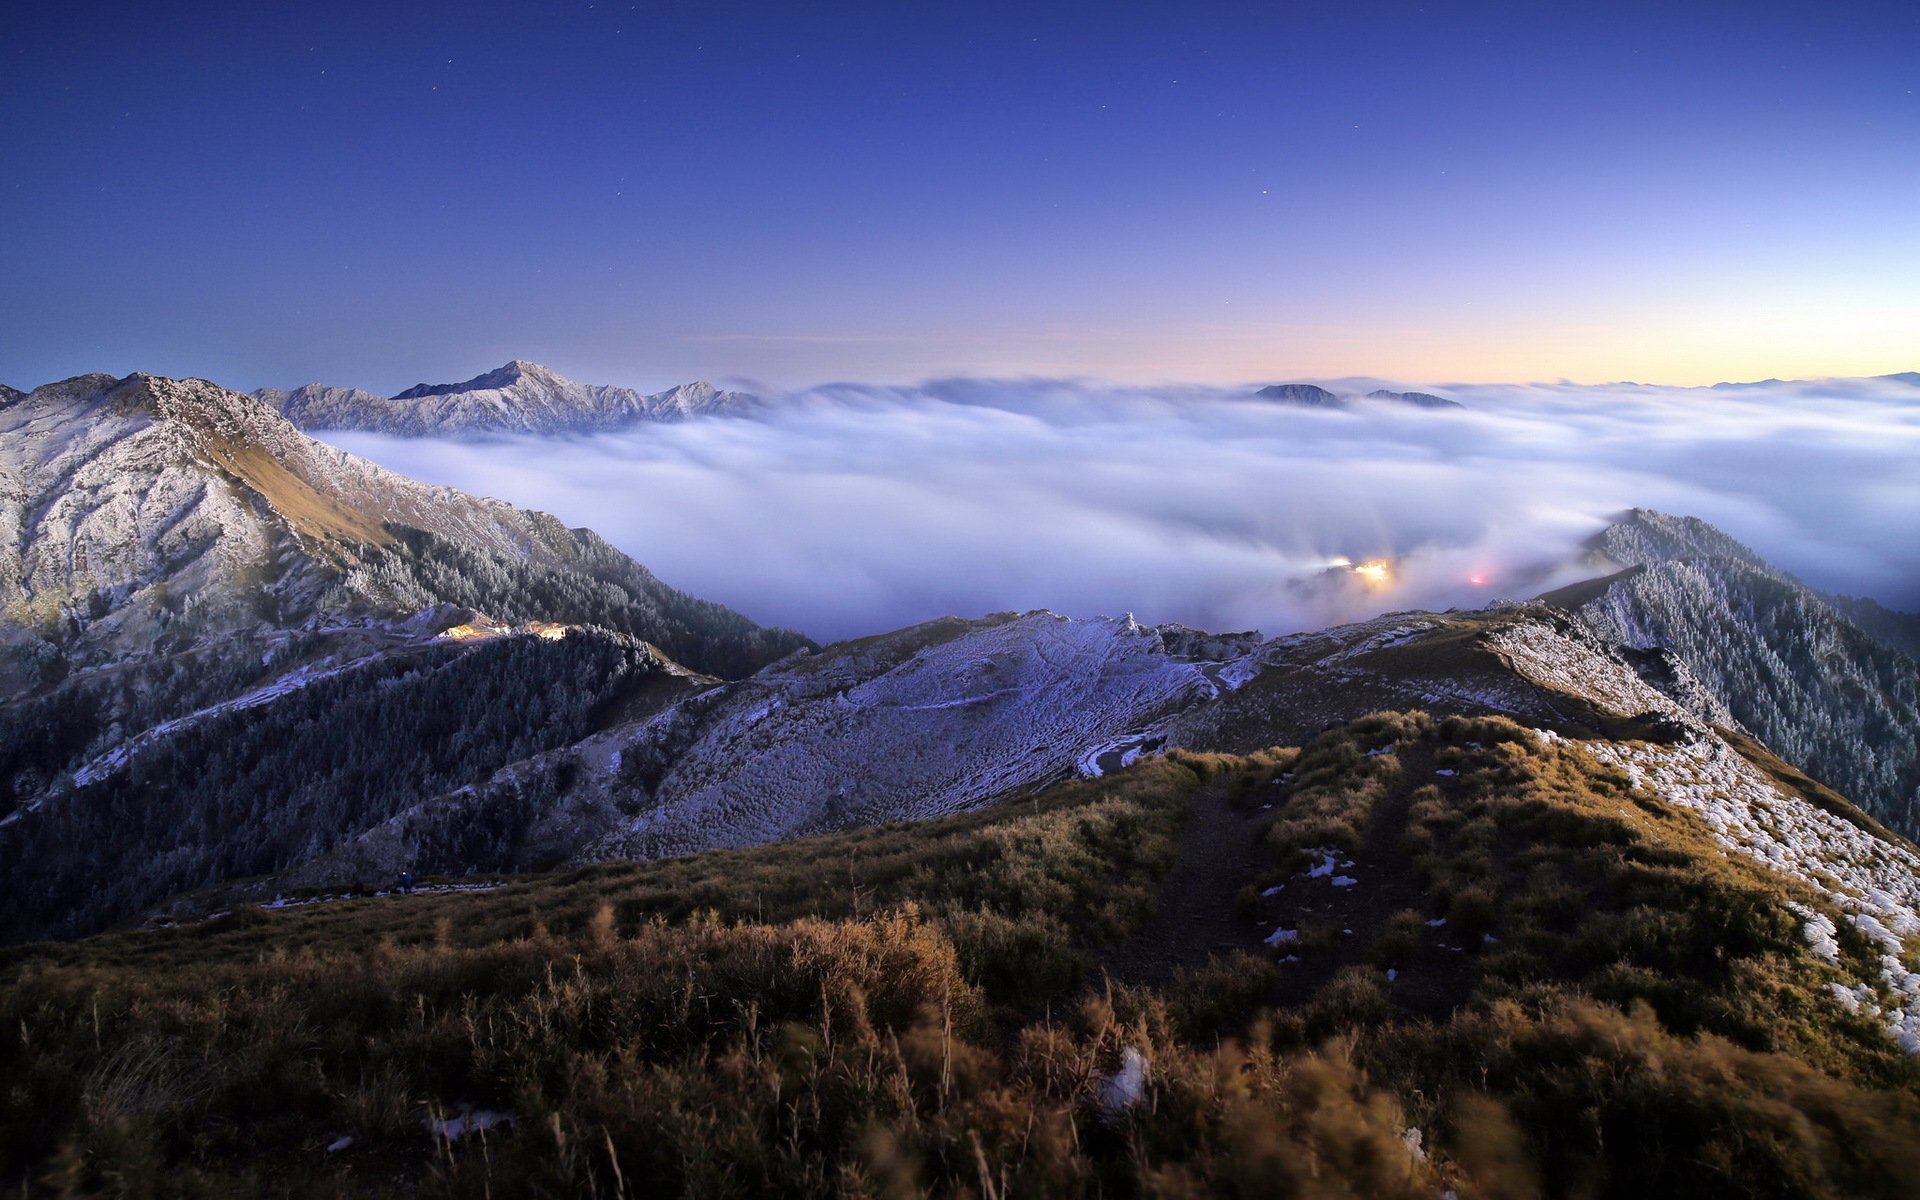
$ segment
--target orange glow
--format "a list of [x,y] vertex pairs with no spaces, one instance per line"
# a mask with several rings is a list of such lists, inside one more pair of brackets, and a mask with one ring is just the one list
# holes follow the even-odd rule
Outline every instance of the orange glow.
[[459,641],[483,640],[507,636],[533,636],[548,640],[561,640],[574,626],[544,621],[530,621],[516,627],[499,624],[482,617],[475,622],[451,626],[439,635],[441,639]]
[[1391,578],[1390,564],[1386,560],[1376,559],[1361,563],[1352,568],[1354,573],[1360,576],[1370,585],[1378,586],[1389,582]]

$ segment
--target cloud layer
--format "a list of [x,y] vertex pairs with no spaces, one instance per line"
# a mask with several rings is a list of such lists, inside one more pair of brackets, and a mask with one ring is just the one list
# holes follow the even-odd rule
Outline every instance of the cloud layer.
[[[1571,580],[1580,542],[1620,509],[1637,505],[1704,517],[1815,585],[1920,609],[1920,387],[1896,380],[1757,385],[1738,389],[1481,385],[1438,388],[1470,408],[1437,412],[1371,404],[1333,413],[1278,407],[1212,388],[1123,388],[1060,380],[964,380],[901,389],[839,384],[782,397],[766,420],[713,420],[585,438],[446,441],[331,433],[328,439],[406,474],[535,507],[596,530],[676,586],[825,640],[874,632],[937,616],[1042,607],[1075,614],[1133,612],[1145,621],[1282,633],[1392,609],[1475,605]],[[1397,559],[1389,585],[1322,574],[1337,560]]]

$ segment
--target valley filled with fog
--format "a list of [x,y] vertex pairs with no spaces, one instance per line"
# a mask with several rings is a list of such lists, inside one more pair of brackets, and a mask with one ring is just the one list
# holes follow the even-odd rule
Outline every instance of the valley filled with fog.
[[[824,640],[890,629],[936,616],[1043,607],[1074,614],[1134,612],[1142,621],[1283,633],[1399,608],[1444,608],[1530,595],[1590,573],[1577,566],[1582,542],[1624,507],[1646,506],[1705,518],[1817,587],[1920,609],[1920,544],[1910,526],[1920,501],[1920,387],[1902,377],[1686,389],[1630,385],[1453,386],[1435,389],[1467,407],[1432,411],[1372,402],[1326,411],[1276,405],[1223,389],[1122,387],[1058,380],[944,380],[909,388],[844,384],[768,397],[762,416],[653,424],[594,436],[409,439],[362,433],[325,433],[326,440],[417,478],[538,508],[597,531],[675,586]],[[1344,565],[1387,559],[1387,571],[1357,574]]]

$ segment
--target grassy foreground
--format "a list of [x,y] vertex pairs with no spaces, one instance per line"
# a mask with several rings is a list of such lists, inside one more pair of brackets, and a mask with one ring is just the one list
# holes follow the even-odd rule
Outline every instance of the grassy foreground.
[[[1920,1176],[1920,1069],[1877,1028],[1834,1003],[1789,903],[1820,905],[1810,892],[1717,850],[1700,824],[1567,747],[1541,743],[1510,722],[1383,713],[1291,749],[1242,758],[1179,754],[982,813],[672,861],[592,868],[486,893],[351,901],[13,950],[0,959],[0,1185],[26,1195],[237,1196],[1355,1196],[1904,1196]],[[1170,929],[1158,905],[1204,788],[1243,812],[1267,885],[1242,894],[1245,951],[1215,955],[1176,946],[1190,968],[1155,989],[1108,980],[1104,956]],[[462,1137],[429,1130],[473,1109],[512,1119]],[[1329,854],[1362,877],[1353,888],[1310,874]]]

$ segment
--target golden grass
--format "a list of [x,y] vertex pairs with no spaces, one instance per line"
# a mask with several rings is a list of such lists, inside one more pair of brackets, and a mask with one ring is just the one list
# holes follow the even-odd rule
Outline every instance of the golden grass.
[[255,446],[211,438],[209,449],[216,463],[259,494],[299,533],[310,538],[373,545],[388,545],[395,540],[379,519],[351,508],[315,489],[272,455]]

